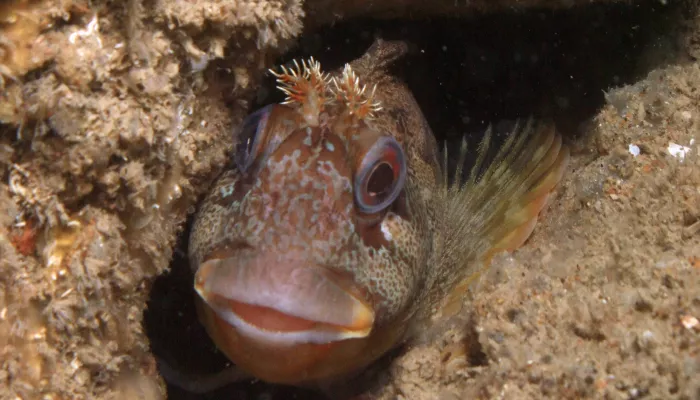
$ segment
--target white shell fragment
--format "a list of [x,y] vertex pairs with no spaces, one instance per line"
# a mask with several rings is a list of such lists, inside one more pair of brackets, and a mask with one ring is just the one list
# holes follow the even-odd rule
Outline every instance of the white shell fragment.
[[696,317],[688,315],[685,315],[681,317],[681,322],[684,327],[689,330],[690,330],[698,326],[700,323]]
[[688,152],[690,152],[690,147],[684,146],[671,142],[669,142],[668,150],[669,154],[681,160],[683,160]]
[[628,148],[630,153],[635,157],[637,157],[640,153],[640,149],[637,145],[633,144],[630,144]]

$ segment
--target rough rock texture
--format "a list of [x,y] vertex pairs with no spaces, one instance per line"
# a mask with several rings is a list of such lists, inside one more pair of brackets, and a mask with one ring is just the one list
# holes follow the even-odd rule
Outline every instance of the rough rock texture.
[[700,65],[693,63],[657,70],[637,84],[616,89],[608,94],[609,103],[598,115],[592,137],[579,150],[573,169],[540,228],[527,246],[511,256],[501,256],[473,290],[473,298],[464,304],[468,318],[456,321],[455,326],[427,344],[418,345],[400,357],[391,369],[391,382],[380,398],[433,399],[489,398],[632,398],[697,399],[700,395],[700,309],[700,151],[697,144],[700,121],[699,91]]
[[[231,126],[246,113],[253,82],[261,74],[270,46],[280,46],[300,31],[301,3],[269,1],[261,8],[247,2],[230,4],[238,13],[219,10],[225,18],[195,17],[192,10],[162,1],[146,8],[141,1],[83,3],[76,1],[21,1],[2,4],[2,71],[5,87],[0,98],[0,171],[4,179],[0,187],[1,224],[0,241],[0,398],[161,398],[164,393],[142,326],[142,316],[152,280],[168,268],[178,230],[198,197],[225,162],[225,155],[232,145]],[[230,68],[205,68],[208,62],[223,57]],[[225,84],[211,84],[220,78]]]
[[[451,14],[525,6],[570,7],[590,0],[571,1],[385,2],[309,1],[303,10],[301,1],[146,1],[17,0],[0,4],[0,211],[0,398],[44,399],[162,398],[166,395],[141,324],[151,283],[169,267],[177,235],[201,194],[226,162],[233,143],[230,131],[247,111],[266,67],[301,34],[303,24],[318,25],[369,12],[405,17],[421,13]],[[482,398],[601,397],[700,398],[699,327],[693,318],[700,318],[700,210],[700,165],[697,142],[700,129],[700,74],[697,61],[652,72],[642,83],[613,91],[579,150],[571,173],[543,224],[527,247],[511,258],[504,257],[475,288],[460,320],[467,329],[454,328],[427,336],[443,339],[410,348],[391,366],[389,383],[378,391],[388,398],[463,398],[467,394]],[[698,60],[700,23],[696,16],[684,43],[688,54]],[[669,153],[669,141],[688,148],[683,160]],[[641,149],[637,157],[629,153],[630,143]]]

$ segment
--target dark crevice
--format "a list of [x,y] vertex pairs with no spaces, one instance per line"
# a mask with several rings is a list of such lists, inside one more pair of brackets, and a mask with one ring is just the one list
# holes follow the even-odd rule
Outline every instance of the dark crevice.
[[[435,19],[423,21],[391,21],[357,20],[305,34],[296,50],[286,55],[280,63],[296,58],[313,56],[328,70],[341,67],[344,63],[360,56],[371,44],[375,37],[409,42],[411,53],[396,65],[394,72],[405,81],[413,93],[438,139],[461,138],[465,133],[480,136],[486,125],[531,116],[554,119],[564,135],[576,136],[582,133],[581,125],[592,117],[604,105],[604,92],[614,87],[635,82],[655,68],[677,60],[679,51],[676,28],[681,10],[650,0],[633,5],[621,3],[579,7],[564,11],[534,10],[460,19]],[[263,97],[263,101],[279,100],[279,94],[267,87],[264,92],[276,95]]]
[[467,361],[469,366],[474,367],[484,366],[488,365],[489,361],[488,357],[484,351],[483,347],[479,339],[479,334],[476,328],[477,324],[473,316],[469,318],[469,323],[464,328],[467,333],[464,339],[464,345],[466,349]]
[[640,299],[634,303],[634,308],[636,311],[644,313],[648,313],[653,311],[653,305],[648,301],[644,299]]
[[606,336],[596,327],[585,327],[577,324],[571,325],[571,329],[574,334],[582,339],[589,341],[600,342],[606,340]]

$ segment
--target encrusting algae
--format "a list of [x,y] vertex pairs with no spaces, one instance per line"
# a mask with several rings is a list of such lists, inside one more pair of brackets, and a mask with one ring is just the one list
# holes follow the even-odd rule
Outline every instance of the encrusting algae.
[[[405,86],[385,70],[406,51],[405,43],[376,41],[366,54],[333,75],[324,74],[314,59],[275,74],[287,98],[285,103],[270,105],[250,115],[241,125],[235,167],[219,178],[196,215],[189,247],[201,320],[219,348],[244,371],[264,381],[307,386],[339,379],[363,369],[388,351],[414,337],[436,314],[444,314],[463,298],[467,285],[498,251],[513,251],[524,243],[533,230],[539,214],[567,166],[569,152],[551,123],[519,123],[488,166],[484,166],[491,136],[487,133],[480,146],[476,163],[464,183],[459,168],[452,179],[439,159],[436,141],[415,100]],[[460,150],[462,166],[467,152],[466,144]]]

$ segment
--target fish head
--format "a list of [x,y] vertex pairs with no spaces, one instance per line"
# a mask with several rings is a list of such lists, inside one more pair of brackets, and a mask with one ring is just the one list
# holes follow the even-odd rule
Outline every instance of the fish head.
[[292,384],[329,379],[362,368],[395,345],[405,331],[419,279],[416,272],[420,234],[412,222],[407,187],[407,157],[399,140],[372,123],[373,114],[382,110],[348,65],[340,76],[332,79],[320,72],[320,66],[312,61],[300,68],[277,75],[288,98],[285,103],[269,105],[248,116],[239,127],[234,169],[228,171],[219,179],[197,215],[190,241],[190,258],[194,271],[201,318],[218,347],[242,369],[265,381]]

